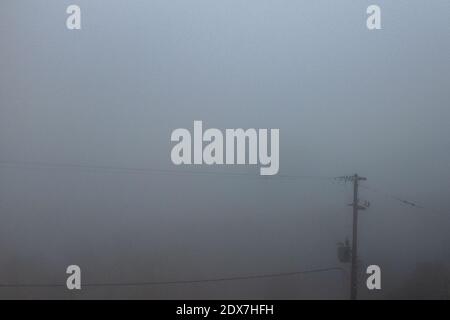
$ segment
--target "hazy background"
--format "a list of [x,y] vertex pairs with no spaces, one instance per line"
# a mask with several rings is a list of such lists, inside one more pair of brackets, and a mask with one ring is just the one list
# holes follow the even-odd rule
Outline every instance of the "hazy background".
[[[65,283],[67,265],[80,264],[83,283],[131,282],[199,279],[294,271],[347,265],[337,262],[336,243],[351,235],[352,185],[338,184],[322,178],[358,173],[369,178],[363,185],[380,190],[376,193],[362,188],[360,199],[371,201],[371,209],[360,214],[359,247],[362,282],[366,265],[377,264],[382,268],[382,291],[375,293],[360,288],[360,298],[449,298],[450,236],[450,59],[449,0],[416,1],[278,1],[270,0],[46,1],[0,1],[0,284],[30,284]],[[0,298],[305,298],[348,299],[348,275],[338,271],[331,272],[279,278],[211,283],[133,287],[88,287],[79,292],[69,292],[64,288],[0,288]],[[170,132],[181,127],[192,129],[194,120],[203,120],[205,128],[280,128],[280,175],[313,176],[294,180],[277,177],[260,178],[257,166],[178,168],[170,162]],[[366,28],[366,6],[375,3],[382,7],[382,30],[370,31]],[[82,31],[66,30],[66,7],[71,4],[81,5]],[[196,174],[80,168],[76,165],[200,171]],[[406,205],[385,194],[419,203],[423,209]],[[204,175],[203,171],[220,171],[218,175]]]

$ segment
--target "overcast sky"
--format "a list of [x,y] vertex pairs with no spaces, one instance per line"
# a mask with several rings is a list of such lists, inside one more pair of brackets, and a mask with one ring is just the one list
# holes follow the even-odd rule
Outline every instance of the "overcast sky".
[[[336,256],[336,243],[351,235],[351,185],[333,183],[323,178],[359,173],[369,179],[362,184],[375,190],[361,189],[360,199],[371,201],[370,209],[360,214],[360,265],[380,264],[386,280],[382,294],[360,293],[369,298],[387,294],[402,285],[421,262],[449,263],[450,228],[450,82],[449,1],[353,1],[193,0],[111,1],[32,1],[2,0],[0,8],[0,283],[65,283],[65,268],[70,264],[79,264],[86,282],[124,282],[196,279],[295,271],[340,265]],[[298,277],[209,284],[128,288],[90,288],[72,296],[62,289],[0,289],[0,297],[258,298],[347,298],[348,291],[346,274],[332,272]],[[177,128],[192,129],[194,120],[202,120],[205,128],[280,128],[280,175],[313,176],[305,179],[260,178],[257,166],[179,168],[170,161],[170,133]],[[382,8],[382,30],[370,31],[366,28],[366,7],[375,2]],[[172,170],[198,170],[199,174],[172,174],[126,170],[81,169],[75,165]],[[65,25],[67,6],[74,3],[81,7],[82,30],[68,31]],[[392,195],[422,205],[423,210],[394,201]],[[70,164],[75,167],[27,165],[23,163]],[[204,176],[203,171],[218,171],[222,174]],[[233,176],[236,172],[250,177]]]

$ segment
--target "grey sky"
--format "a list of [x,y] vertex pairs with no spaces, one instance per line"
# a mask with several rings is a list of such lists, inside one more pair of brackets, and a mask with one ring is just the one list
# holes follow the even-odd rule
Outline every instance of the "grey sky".
[[[280,128],[280,175],[340,176],[357,172],[369,178],[365,185],[380,189],[382,194],[361,189],[361,199],[372,201],[371,209],[363,213],[360,222],[360,256],[364,264],[380,264],[392,284],[386,291],[395,289],[421,261],[449,261],[450,193],[450,52],[449,1],[274,1],[264,0],[196,1],[0,1],[0,161],[58,163],[180,170],[170,162],[170,132],[179,127],[191,129],[194,120],[202,120],[207,128]],[[301,179],[293,181],[197,175],[135,174],[91,170],[30,168],[0,165],[0,266],[0,282],[64,282],[67,264],[81,264],[85,281],[97,282],[196,278],[298,270],[338,265],[335,244],[351,234],[351,187],[319,179]],[[347,286],[341,275],[331,273],[305,277],[200,286],[184,286],[130,289],[89,289],[81,297],[131,297],[144,298],[191,297],[346,298]],[[0,297],[72,297],[56,289],[10,290],[0,288]],[[382,7],[382,30],[371,32],[365,28],[365,8],[374,2]],[[74,2],[82,8],[82,31],[70,31],[65,28],[66,7]],[[194,170],[259,175],[257,167],[213,168],[204,166]],[[383,191],[422,204],[426,209],[411,208],[382,195]]]

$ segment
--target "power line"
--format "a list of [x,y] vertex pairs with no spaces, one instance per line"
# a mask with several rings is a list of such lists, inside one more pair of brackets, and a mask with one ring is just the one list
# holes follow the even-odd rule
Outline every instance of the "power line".
[[[153,168],[142,168],[118,166],[71,163],[50,162],[28,161],[16,161],[0,160],[0,166],[7,167],[31,169],[69,169],[102,172],[132,174],[157,174],[182,175],[213,176],[236,177],[261,180],[280,181],[293,181],[307,179],[329,181],[332,183],[341,182],[349,182],[350,176],[344,176],[338,177],[315,175],[286,175],[280,174],[273,176],[263,176],[256,174],[255,175],[244,173],[213,171],[176,170]],[[362,188],[384,195],[384,196],[408,206],[417,208],[430,210],[440,214],[443,213],[432,209],[423,207],[416,202],[410,201],[365,185],[361,185]]]
[[30,161],[12,161],[0,160],[0,166],[7,167],[13,167],[33,169],[69,169],[93,171],[100,171],[116,173],[139,174],[163,174],[186,175],[203,175],[207,176],[210,175],[214,176],[214,175],[234,177],[240,177],[260,179],[284,179],[288,180],[309,179],[328,180],[333,179],[333,177],[309,175],[285,175],[281,174],[273,176],[264,176],[242,173],[211,171],[178,170],[165,169],[149,168],[124,167],[122,166],[97,165],[69,163],[46,162]]
[[422,210],[422,212],[430,212],[437,216],[437,215],[442,216],[446,216],[444,217],[450,218],[450,216],[449,212],[446,212],[425,206],[420,205],[416,202],[408,200],[406,200],[395,195],[381,191],[378,189],[364,185],[365,186],[360,186],[363,188],[382,195],[393,200],[408,206],[411,207]]
[[[74,163],[45,162],[33,161],[14,161],[0,160],[0,166],[33,169],[70,169],[91,171],[100,172],[121,173],[130,174],[155,174],[186,175],[211,176],[236,177],[262,180],[279,181],[293,181],[307,179],[329,181],[333,183],[344,181],[344,183],[348,182],[351,176],[344,176],[338,177],[314,175],[286,175],[280,174],[273,176],[263,176],[256,174],[255,175],[243,173],[212,171],[176,170],[153,168],[143,168],[103,165],[82,164]],[[416,202],[410,201],[365,185],[361,185],[360,187],[383,195],[402,204],[421,209],[426,209],[441,215],[444,213],[434,209],[423,207]]]
[[362,188],[378,193],[383,195],[394,200],[402,203],[409,206],[416,207],[422,209],[424,209],[424,207],[419,205],[415,202],[409,201],[388,193],[380,191],[380,190],[365,185],[361,185]]
[[[117,287],[140,286],[165,285],[192,284],[231,281],[235,281],[257,279],[272,278],[317,273],[333,271],[346,271],[340,267],[328,267],[330,268],[313,269],[301,271],[278,273],[265,274],[241,276],[216,278],[187,280],[165,281],[137,282],[100,283],[90,283],[82,284],[83,287]],[[56,283],[52,284],[0,284],[0,288],[36,288],[65,287],[65,284]]]

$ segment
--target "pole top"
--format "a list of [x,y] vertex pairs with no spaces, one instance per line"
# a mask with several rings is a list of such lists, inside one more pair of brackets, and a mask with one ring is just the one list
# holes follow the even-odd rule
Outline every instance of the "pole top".
[[367,180],[367,178],[366,177],[362,177],[355,173],[354,175],[348,176],[342,176],[334,178],[336,180],[340,180],[346,182],[350,181],[354,181]]

